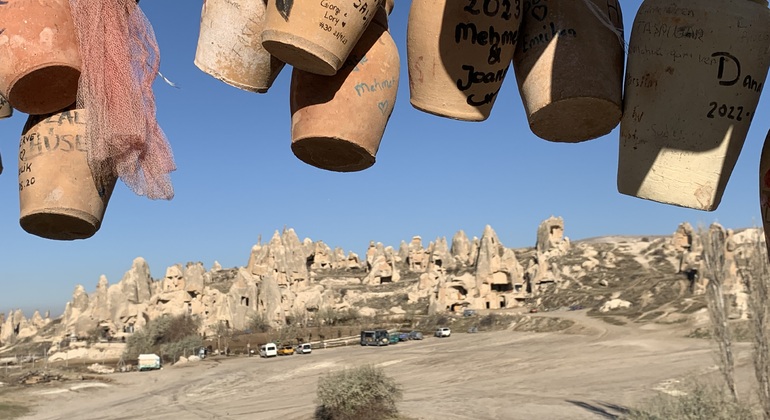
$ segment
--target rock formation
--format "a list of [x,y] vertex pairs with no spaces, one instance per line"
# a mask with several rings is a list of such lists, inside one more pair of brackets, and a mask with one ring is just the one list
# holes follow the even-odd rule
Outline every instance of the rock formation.
[[[492,227],[486,225],[479,239],[458,231],[449,243],[441,236],[424,247],[421,236],[402,241],[398,250],[372,240],[362,261],[357,254],[307,239],[300,241],[293,229],[277,230],[267,244],[258,239],[243,267],[223,268],[216,261],[208,272],[201,262],[171,265],[160,279],[152,279],[148,263],[139,256],[118,282],[111,285],[103,275],[89,294],[82,285],[76,286],[59,323],[37,313],[27,320],[19,309],[0,315],[0,346],[29,338],[44,330],[60,338],[75,336],[125,337],[144,327],[150,320],[166,315],[189,315],[201,320],[201,333],[211,337],[225,330],[249,330],[256,320],[278,327],[288,322],[323,323],[322,313],[355,308],[363,315],[403,316],[406,311],[392,302],[406,302],[411,308],[422,307],[426,313],[460,312],[464,309],[490,310],[536,304],[546,306],[572,305],[574,296],[588,296],[579,302],[608,312],[651,311],[667,284],[689,300],[703,292],[710,277],[703,265],[703,242],[689,224],[683,222],[670,237],[630,239],[610,244],[579,241],[573,246],[565,235],[563,218],[550,217],[538,225],[535,246],[516,250],[505,247]],[[748,317],[746,290],[738,275],[738,265],[748,245],[763,235],[755,230],[734,232],[713,224],[710,232],[724,239],[719,252],[725,262],[723,285],[735,318]],[[627,283],[631,274],[638,285],[643,277],[666,276],[664,281],[653,282],[651,287],[620,294],[616,291]],[[371,302],[379,300],[387,303],[374,308]],[[627,270],[618,275],[616,269]]]

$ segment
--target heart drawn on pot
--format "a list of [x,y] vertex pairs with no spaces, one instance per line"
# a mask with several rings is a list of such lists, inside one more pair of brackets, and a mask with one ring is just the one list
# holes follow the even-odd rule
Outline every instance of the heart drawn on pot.
[[536,6],[532,7],[532,11],[531,13],[533,17],[539,21],[543,21],[546,17],[548,13],[546,5],[541,4]]
[[378,103],[378,107],[383,115],[385,114],[389,105],[389,101],[387,100],[386,100]]

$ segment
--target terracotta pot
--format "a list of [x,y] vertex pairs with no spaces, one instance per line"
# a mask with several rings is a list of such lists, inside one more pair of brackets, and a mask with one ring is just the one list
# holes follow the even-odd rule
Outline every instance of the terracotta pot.
[[764,143],[761,154],[759,176],[759,186],[760,212],[762,220],[766,242],[766,246],[768,247],[768,255],[770,255],[770,131],[769,131]]
[[58,111],[75,102],[77,93],[81,62],[76,35],[71,15],[68,0],[13,0],[0,3],[0,53],[0,94],[6,98],[16,110],[30,114],[45,114]]
[[46,116],[30,116],[25,127],[20,141],[19,164],[20,225],[27,232],[44,238],[62,240],[84,239],[93,236],[100,228],[107,204],[115,185],[116,178],[105,180],[95,180],[87,161],[87,154],[83,139],[87,115],[85,111],[72,109]]
[[248,91],[263,93],[267,92],[285,64],[271,55],[262,47],[261,36],[265,20],[266,0],[205,0],[203,4],[199,36],[194,64],[202,71],[230,85]]
[[636,15],[629,45],[628,65],[625,84],[624,113],[621,123],[618,180],[618,189],[621,193],[669,204],[709,211],[717,208],[734,166],[738,158],[757,106],[770,63],[770,12],[766,5],[747,0],[725,0],[717,2],[706,0],[645,0]]
[[394,106],[398,89],[400,61],[397,48],[387,28],[387,16],[381,7],[375,21],[367,30],[340,71],[334,76],[322,76],[294,69],[291,84],[292,150],[297,157],[310,165],[329,170],[343,172],[360,171],[373,165],[383,135]]
[[623,72],[625,61],[622,12],[618,0],[536,0],[525,3],[519,43],[512,63],[532,133],[543,139],[560,142],[580,142],[605,135],[619,124],[622,113]]
[[371,21],[382,0],[358,0],[345,2],[337,0],[304,1],[284,0],[268,0],[265,28],[262,34],[263,47],[277,58],[299,69],[316,74],[330,76],[335,74],[341,67]]
[[488,118],[509,68],[519,36],[519,27],[522,16],[521,1],[480,0],[476,1],[423,0],[411,2],[407,32],[407,48],[411,103],[416,109],[439,116],[469,121],[482,121]]
[[13,114],[13,109],[10,104],[4,97],[0,96],[0,119],[10,118]]

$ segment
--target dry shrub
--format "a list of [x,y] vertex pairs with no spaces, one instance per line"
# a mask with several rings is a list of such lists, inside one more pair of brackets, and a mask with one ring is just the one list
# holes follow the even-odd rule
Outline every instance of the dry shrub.
[[728,390],[699,382],[695,382],[684,394],[675,396],[667,394],[661,394],[642,403],[638,408],[630,409],[623,419],[630,420],[755,420],[751,407],[747,404],[742,405],[736,402]]
[[[186,316],[176,316],[164,315],[150,321],[141,329],[128,338],[123,357],[127,359],[135,359],[139,354],[154,353],[173,358],[184,353],[184,349],[188,349],[188,355],[191,348],[199,347],[204,343],[198,333],[199,323],[197,318]],[[168,350],[170,353],[163,352]]]
[[365,419],[369,420],[392,419],[398,415],[396,404],[402,397],[402,392],[395,380],[386,375],[383,369],[369,365],[363,366],[326,374],[319,379],[317,391],[318,405],[315,418],[319,420],[354,420]]

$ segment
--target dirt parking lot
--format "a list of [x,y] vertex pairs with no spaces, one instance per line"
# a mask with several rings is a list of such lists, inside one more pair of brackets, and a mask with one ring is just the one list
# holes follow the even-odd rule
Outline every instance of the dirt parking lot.
[[[309,355],[297,355],[263,359],[256,357],[235,357],[167,367],[159,371],[107,375],[113,382],[67,382],[26,388],[15,397],[30,406],[34,412],[26,419],[313,419],[317,379],[322,373],[363,364],[380,365],[403,386],[404,398],[399,407],[403,414],[416,419],[608,419],[644,398],[677,386],[677,380],[716,371],[710,341],[684,338],[682,327],[651,325],[616,326],[588,317],[581,311],[545,315],[569,317],[577,322],[576,326],[559,333],[527,333],[508,331],[470,334],[454,330],[452,337],[441,339],[432,337],[381,348],[356,346],[314,351]],[[750,361],[749,345],[741,343],[738,347],[739,373],[747,378]]]

